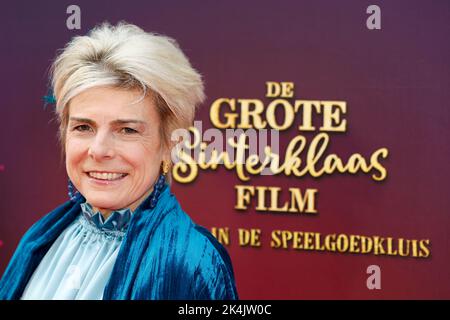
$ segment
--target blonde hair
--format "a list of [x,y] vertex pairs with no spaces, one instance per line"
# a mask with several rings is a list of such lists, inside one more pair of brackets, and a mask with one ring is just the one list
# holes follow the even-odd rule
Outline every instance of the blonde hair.
[[153,98],[160,116],[162,139],[165,146],[170,147],[170,135],[176,128],[187,128],[192,125],[196,109],[205,99],[204,88],[201,76],[191,65],[175,40],[166,36],[146,32],[134,25],[123,22],[113,26],[106,22],[91,30],[87,36],[76,36],[64,47],[51,66],[51,78],[53,91],[56,101],[56,111],[60,125],[60,139],[64,150],[65,137],[68,119],[68,105],[71,99],[85,90],[98,86],[110,86],[128,89],[141,89],[145,95],[149,91]]

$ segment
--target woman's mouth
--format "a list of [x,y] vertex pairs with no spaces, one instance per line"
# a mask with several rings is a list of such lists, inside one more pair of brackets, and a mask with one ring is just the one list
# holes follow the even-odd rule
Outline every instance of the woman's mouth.
[[92,171],[88,172],[87,173],[88,176],[97,180],[108,181],[114,181],[119,180],[123,178],[128,174],[124,173],[106,172],[101,172]]

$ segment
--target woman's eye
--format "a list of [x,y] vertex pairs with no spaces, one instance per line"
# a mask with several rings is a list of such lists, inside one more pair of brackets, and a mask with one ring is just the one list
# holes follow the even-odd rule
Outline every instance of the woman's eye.
[[138,131],[134,129],[126,127],[124,128],[122,128],[121,131],[126,134],[133,134],[138,133]]
[[74,128],[73,130],[82,132],[86,131],[90,131],[92,129],[87,125],[79,125],[75,127]]

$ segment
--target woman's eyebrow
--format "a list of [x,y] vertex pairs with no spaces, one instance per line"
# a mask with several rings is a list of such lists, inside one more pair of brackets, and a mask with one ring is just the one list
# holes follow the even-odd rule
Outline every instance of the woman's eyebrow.
[[[146,122],[141,120],[133,119],[119,119],[111,121],[111,124],[117,125],[118,123],[119,125],[131,123],[142,124],[146,124]],[[69,120],[72,121],[87,123],[92,125],[96,124],[94,123],[96,122],[88,118],[74,117],[70,117]]]
[[69,121],[73,121],[87,123],[92,125],[95,124],[95,121],[92,120],[87,118],[74,117],[71,117],[70,116]]
[[113,124],[126,124],[131,123],[142,124],[146,124],[146,122],[141,120],[131,119],[118,119],[111,122]]

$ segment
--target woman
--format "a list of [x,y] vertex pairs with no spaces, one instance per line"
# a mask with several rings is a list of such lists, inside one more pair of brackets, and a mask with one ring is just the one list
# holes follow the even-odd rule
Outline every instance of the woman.
[[230,257],[225,250],[208,231],[192,222],[170,191],[171,132],[178,128],[187,128],[192,124],[196,107],[204,100],[203,84],[200,75],[193,69],[175,41],[164,36],[146,33],[134,25],[120,23],[116,26],[105,24],[93,29],[88,36],[75,37],[58,56],[52,67],[52,84],[68,176],[70,200],[48,214],[31,227],[21,241],[0,282],[0,299],[238,299]]

